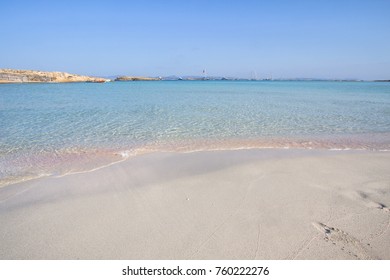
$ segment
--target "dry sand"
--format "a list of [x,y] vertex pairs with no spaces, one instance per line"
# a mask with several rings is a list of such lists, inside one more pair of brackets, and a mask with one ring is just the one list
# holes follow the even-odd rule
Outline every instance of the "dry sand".
[[59,178],[49,177],[0,188],[0,259],[390,259],[390,213],[387,207],[390,203],[390,152],[288,150],[241,150],[188,153],[157,153],[135,157],[124,162],[91,172],[69,175]]

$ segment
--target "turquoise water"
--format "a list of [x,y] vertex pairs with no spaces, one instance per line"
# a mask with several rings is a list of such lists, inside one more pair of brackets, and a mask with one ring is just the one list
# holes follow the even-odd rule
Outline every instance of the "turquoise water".
[[91,168],[140,153],[159,150],[180,150],[184,151],[227,148],[263,147],[390,150],[390,83],[352,82],[220,81],[156,81],[152,82],[117,82],[101,84],[82,83],[68,84],[0,84],[0,180],[3,184],[43,175],[60,174]]

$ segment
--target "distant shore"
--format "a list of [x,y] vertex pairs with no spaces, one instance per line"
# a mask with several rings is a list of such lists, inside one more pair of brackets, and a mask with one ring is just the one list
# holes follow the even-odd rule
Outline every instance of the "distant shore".
[[53,72],[33,70],[0,69],[0,84],[21,83],[65,83],[86,82],[99,83],[119,81],[119,82],[128,81],[328,81],[351,82],[390,82],[390,80],[368,80],[346,79],[322,79],[310,78],[276,79],[268,78],[260,79],[249,79],[232,77],[214,76],[175,76],[155,77],[133,76],[124,76],[124,75],[107,78],[101,77],[85,76],[76,74],[72,74],[64,72]]
[[0,69],[0,83],[60,83],[83,82],[88,82],[101,83],[109,81],[109,79],[102,78],[96,77],[84,76],[75,74],[71,74],[64,72],[50,72],[30,70],[22,70],[4,69]]
[[390,152],[342,151],[294,150],[274,150],[251,150],[180,153],[156,153],[135,157],[124,162],[94,171],[69,175],[60,178],[50,177],[29,181],[0,189],[0,259],[390,259],[390,196],[388,190]]

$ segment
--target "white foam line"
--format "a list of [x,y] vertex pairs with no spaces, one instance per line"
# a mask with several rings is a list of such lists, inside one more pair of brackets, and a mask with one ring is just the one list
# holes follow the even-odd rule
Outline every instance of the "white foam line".
[[[211,148],[203,148],[184,150],[183,151],[177,150],[158,150],[154,149],[152,150],[148,150],[144,148],[137,151],[128,150],[122,151],[115,153],[115,155],[120,155],[122,159],[90,169],[86,170],[65,172],[66,173],[58,175],[48,174],[40,174],[35,177],[31,178],[24,178],[20,180],[6,184],[0,186],[0,188],[31,180],[47,177],[60,178],[69,175],[87,173],[99,170],[125,161],[136,156],[154,153],[180,153],[184,154],[200,152],[225,151],[252,150],[250,149],[281,149],[286,150],[290,149],[305,150],[317,150],[340,151],[365,151],[370,149],[360,148],[328,148],[330,149],[323,148],[303,147],[275,146],[265,146],[261,147],[255,146],[241,146],[239,147],[233,147]],[[382,149],[380,150],[373,150],[371,151],[390,152],[390,149]]]
[[106,164],[91,169],[79,171],[72,171],[64,173],[64,174],[53,176],[53,178],[60,178],[69,175],[79,174],[92,172],[123,162],[129,159],[137,156],[154,152],[161,152],[159,151],[154,151],[141,153],[136,151],[126,150],[127,151],[123,151],[115,153],[115,155],[119,155],[122,156],[122,159]]
[[48,174],[44,173],[46,174],[38,174],[35,176],[31,176],[18,179],[14,181],[8,183],[0,184],[0,189],[4,187],[5,187],[16,184],[21,183],[32,180],[36,180],[44,177],[48,177],[52,176],[52,174]]
[[78,171],[72,171],[64,173],[64,174],[53,176],[53,178],[60,178],[65,176],[70,175],[78,174],[87,173],[99,170],[103,168],[105,168],[113,165],[127,160],[129,158],[122,158],[121,160],[115,161],[108,164],[103,165],[98,167],[86,170]]
[[[21,183],[26,181],[35,180],[40,178],[47,177],[51,176],[51,174],[40,174],[35,177],[31,178],[23,178],[18,181],[7,184],[0,186],[0,188],[8,186],[14,184]],[[0,199],[0,203],[2,203],[10,199],[15,196],[17,196],[23,193],[28,191],[34,187],[32,186],[29,187],[13,194],[1,200]]]

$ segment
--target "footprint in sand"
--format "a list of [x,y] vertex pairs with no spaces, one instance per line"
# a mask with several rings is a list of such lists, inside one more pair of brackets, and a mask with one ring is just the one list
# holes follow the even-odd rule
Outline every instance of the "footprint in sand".
[[385,205],[381,203],[374,201],[370,198],[369,194],[366,193],[361,191],[356,191],[348,193],[345,195],[351,199],[359,201],[369,208],[373,208],[381,210],[388,213],[390,212],[390,209]]
[[320,222],[312,222],[313,226],[322,233],[325,235],[323,237],[326,242],[330,242],[334,245],[339,247],[339,249],[345,252],[351,256],[360,259],[373,259],[367,252],[360,242],[356,238],[352,236],[348,233],[337,228],[331,227],[324,224]]
[[363,192],[357,192],[358,195],[366,206],[370,208],[376,208],[380,210],[382,210],[386,212],[390,212],[389,208],[385,205],[381,203],[371,200],[368,194]]

